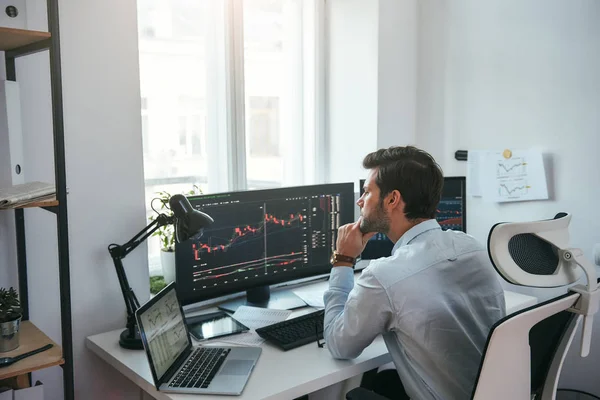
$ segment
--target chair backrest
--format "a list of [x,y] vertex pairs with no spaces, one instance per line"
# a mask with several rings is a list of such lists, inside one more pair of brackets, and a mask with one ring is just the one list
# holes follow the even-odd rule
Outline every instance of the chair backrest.
[[510,315],[497,322],[492,328],[488,337],[478,375],[472,394],[473,400],[530,399],[533,393],[544,399],[554,399],[560,370],[578,324],[584,318],[572,311],[580,306],[579,300],[600,285],[595,276],[595,270],[588,271],[589,265],[581,259],[582,252],[569,248],[568,226],[571,219],[570,214],[560,213],[552,220],[523,223],[501,223],[492,227],[488,240],[488,251],[493,265],[503,278],[514,284],[525,286],[546,287],[566,286],[579,280],[582,271],[577,267],[582,267],[588,279],[593,278],[593,283],[588,283],[588,293],[568,293]]
[[580,294],[566,294],[506,316],[492,327],[485,346],[479,371],[472,395],[472,400],[530,399],[533,393],[540,395],[545,391],[546,383],[554,378],[550,376],[555,362],[561,364],[574,335],[578,320],[578,316],[566,310],[577,302]]
[[537,323],[530,331],[529,338],[531,367],[530,365],[531,381],[531,393],[541,395],[553,361],[557,355],[561,342],[570,335],[569,327],[577,323],[576,319],[577,315],[568,311],[562,311]]

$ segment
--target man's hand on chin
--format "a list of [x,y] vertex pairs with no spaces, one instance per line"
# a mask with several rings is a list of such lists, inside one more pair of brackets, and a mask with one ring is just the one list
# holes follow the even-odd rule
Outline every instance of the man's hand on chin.
[[[338,230],[338,235],[336,245],[336,250],[338,254],[351,257],[355,259],[359,256],[364,249],[369,239],[377,233],[374,232],[363,234],[360,229],[360,225],[362,220],[362,216],[358,221],[341,226]],[[340,261],[335,263],[334,267],[337,266],[352,266],[352,263],[344,262]]]

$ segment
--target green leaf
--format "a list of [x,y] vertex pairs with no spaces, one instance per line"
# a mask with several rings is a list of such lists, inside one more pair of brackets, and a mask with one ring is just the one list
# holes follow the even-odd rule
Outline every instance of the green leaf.
[[[175,246],[175,238],[172,224],[167,226],[162,227],[155,231],[151,236],[157,236],[159,239],[161,249],[171,251],[173,251]],[[157,208],[156,202],[154,204],[157,211],[160,212],[170,211],[168,204],[171,194],[165,190],[161,191],[155,192],[158,197],[152,200],[157,200],[161,205]],[[182,194],[190,196],[193,195],[202,194],[202,191],[197,184],[193,184],[191,190],[187,191],[182,191]],[[155,221],[158,215],[152,215],[148,217],[150,221]]]
[[166,283],[163,276],[153,276],[151,277],[150,278],[150,291],[152,294],[156,294],[165,287],[166,287]]
[[8,291],[4,288],[0,288],[0,322],[4,322],[11,321],[17,318],[21,315],[22,311],[21,309],[17,291],[12,287]]

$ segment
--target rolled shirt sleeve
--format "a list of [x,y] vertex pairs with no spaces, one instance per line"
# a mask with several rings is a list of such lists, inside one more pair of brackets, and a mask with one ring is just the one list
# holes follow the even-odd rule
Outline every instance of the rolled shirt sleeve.
[[366,347],[370,345],[377,335],[384,332],[389,328],[392,315],[392,309],[389,297],[379,281],[370,271],[371,266],[362,272],[354,285],[354,270],[348,267],[333,267],[330,275],[329,288],[324,294],[325,313],[324,320],[324,336],[327,347],[334,358],[343,359],[352,359],[358,357]]

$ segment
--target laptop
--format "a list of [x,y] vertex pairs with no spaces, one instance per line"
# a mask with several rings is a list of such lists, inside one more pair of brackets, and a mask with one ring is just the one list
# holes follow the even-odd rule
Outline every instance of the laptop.
[[175,289],[175,284],[173,281],[135,312],[141,337],[156,387],[160,392],[174,393],[240,395],[241,394],[262,351],[261,347],[229,347],[197,346],[193,345]]

